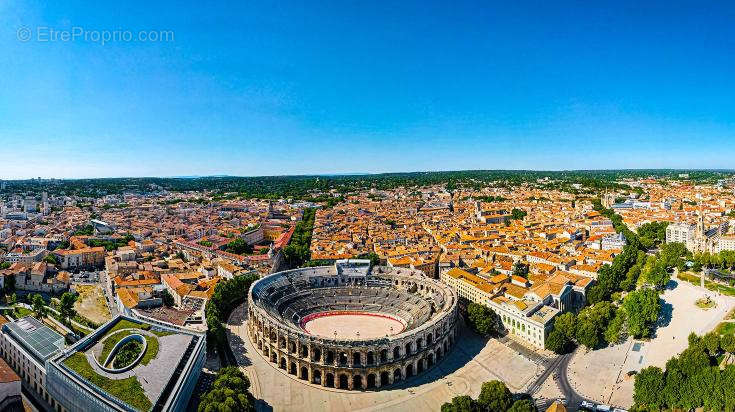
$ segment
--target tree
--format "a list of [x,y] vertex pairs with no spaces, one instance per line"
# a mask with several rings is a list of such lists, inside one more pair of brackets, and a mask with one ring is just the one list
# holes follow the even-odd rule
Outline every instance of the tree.
[[444,403],[441,408],[441,412],[474,412],[478,411],[477,404],[470,396],[466,395],[461,395],[453,398],[451,402]]
[[663,392],[665,383],[663,372],[659,367],[651,366],[641,370],[635,377],[634,390],[633,397],[636,405],[647,407],[653,410],[657,410],[664,405]]
[[235,254],[240,255],[252,254],[254,248],[249,244],[242,238],[238,238],[231,241],[224,246],[223,245],[223,249],[227,252]]
[[573,345],[571,341],[561,332],[555,329],[550,332],[545,341],[545,348],[559,354],[565,353],[570,351]]
[[162,294],[162,300],[165,306],[170,307],[174,305],[174,299],[170,292],[166,289],[165,288]]
[[74,309],[74,305],[78,297],[75,293],[65,292],[60,299],[59,308],[59,312],[62,322],[66,323],[70,319],[74,318],[76,315],[76,310]]
[[615,316],[612,321],[608,324],[607,328],[604,333],[604,340],[610,344],[616,344],[621,342],[625,337],[625,329],[626,315],[624,310],[617,310]]
[[582,310],[577,317],[576,328],[576,338],[577,342],[591,349],[597,348],[604,340],[604,335],[609,323],[615,317],[615,307],[608,301],[603,301],[587,307]]
[[521,399],[514,402],[508,412],[536,412],[537,410],[535,405],[532,400],[528,399]]
[[575,315],[571,312],[567,312],[557,316],[554,320],[553,330],[550,333],[546,340],[546,348],[555,352],[556,353],[565,353],[572,349],[574,345],[574,339],[576,339],[577,327],[577,320]]
[[498,334],[502,328],[502,324],[498,315],[491,309],[483,305],[472,302],[467,306],[467,318],[468,322],[474,331],[482,336],[487,337]]
[[212,385],[210,390],[202,396],[198,408],[198,412],[216,412],[237,411],[254,412],[255,408],[254,404],[255,400],[248,391],[250,383],[247,377],[236,367],[231,366],[220,369],[217,374],[217,378]]
[[40,294],[35,294],[31,295],[32,309],[35,315],[38,319],[42,319],[46,317],[48,312],[48,308],[46,307],[46,303],[43,298]]
[[477,401],[478,405],[485,411],[492,412],[506,412],[511,406],[513,402],[513,395],[504,383],[498,380],[495,380],[483,383],[479,397]]
[[376,253],[372,252],[368,253],[364,253],[357,256],[358,259],[369,259],[372,266],[376,266],[380,264],[380,258]]
[[528,276],[529,270],[529,266],[528,264],[524,264],[520,262],[516,262],[513,266],[513,273],[512,271],[513,276],[519,276],[525,278],[529,277]]
[[521,209],[515,208],[513,208],[511,212],[511,219],[514,220],[522,220],[527,214],[527,212]]
[[723,336],[722,337],[720,343],[721,346],[724,351],[726,351],[730,353],[735,353],[735,337],[731,334],[727,334]]
[[646,288],[634,291],[627,295],[623,302],[622,308],[626,311],[628,327],[628,333],[637,338],[646,337],[650,336],[659,317],[661,306],[658,293],[654,290]]
[[702,337],[702,343],[708,352],[710,356],[716,356],[720,348],[720,338],[718,334],[714,332],[710,332]]
[[56,265],[59,264],[58,258],[57,258],[55,254],[51,253],[49,253],[43,258],[43,262]]

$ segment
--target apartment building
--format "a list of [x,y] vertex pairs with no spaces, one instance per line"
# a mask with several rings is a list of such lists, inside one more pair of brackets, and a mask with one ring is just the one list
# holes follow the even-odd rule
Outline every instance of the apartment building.
[[459,268],[454,268],[440,273],[440,279],[458,292],[459,297],[468,301],[484,305],[493,310],[500,318],[504,327],[508,332],[536,347],[543,348],[545,344],[545,340],[553,325],[553,319],[570,303],[572,288],[569,284],[564,284],[555,287],[547,284],[537,285],[542,287],[529,288],[519,285],[519,281],[506,275],[498,275],[489,279],[478,276]]

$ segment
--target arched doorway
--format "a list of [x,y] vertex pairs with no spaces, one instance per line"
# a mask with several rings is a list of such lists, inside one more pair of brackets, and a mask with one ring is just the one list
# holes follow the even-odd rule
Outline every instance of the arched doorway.
[[321,357],[321,353],[320,349],[315,349],[311,352],[313,352],[313,360],[316,361],[320,361]]
[[312,374],[312,383],[316,384],[320,384],[322,383],[321,378],[321,371],[317,370],[314,370]]
[[393,349],[393,359],[398,359],[400,356],[400,348],[398,346]]
[[348,389],[348,376],[344,374],[340,374],[339,377],[339,389]]
[[304,366],[305,367],[301,367],[301,379],[306,380],[308,380],[308,368]]
[[406,370],[405,374],[406,378],[412,377],[414,373],[413,364],[410,364],[406,366]]
[[367,388],[370,389],[374,389],[376,386],[376,375],[374,374],[369,374],[367,377]]
[[332,350],[326,352],[326,358],[325,363],[330,365],[334,364],[335,356],[334,351],[330,351]]
[[353,353],[353,365],[356,366],[361,366],[361,353],[357,352],[355,353]]
[[424,370],[424,360],[423,358],[419,360],[417,364],[417,373],[422,373]]
[[341,352],[339,356],[339,363],[342,367],[343,366],[347,365],[348,359],[347,353]]
[[386,349],[382,349],[380,353],[380,362],[387,362],[387,353],[388,353]]
[[383,371],[380,375],[380,382],[381,386],[384,386],[389,384],[390,383],[389,378],[389,374],[387,371]]
[[406,356],[410,355],[411,351],[411,343],[409,342],[410,343],[406,343],[405,348],[405,352],[404,352]]
[[291,362],[290,364],[290,368],[289,373],[293,375],[296,375],[297,373],[297,366],[295,362]]
[[367,355],[367,361],[366,359],[367,365],[373,365],[375,362],[375,357],[373,352],[368,352]]
[[427,369],[432,367],[434,363],[434,358],[433,354],[428,354],[427,359]]
[[334,381],[334,375],[331,373],[327,373],[326,376],[326,386],[329,387],[334,387],[335,382]]
[[280,368],[284,370],[286,370],[286,360],[285,358],[281,358],[280,364]]
[[363,383],[362,376],[360,375],[354,375],[353,378],[353,389],[358,390],[364,389],[363,388]]
[[395,369],[394,373],[393,374],[394,382],[397,382],[401,380],[402,376],[401,369]]

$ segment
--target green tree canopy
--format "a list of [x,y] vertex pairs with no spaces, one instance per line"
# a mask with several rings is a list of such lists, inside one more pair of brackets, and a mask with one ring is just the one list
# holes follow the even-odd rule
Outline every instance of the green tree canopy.
[[78,296],[74,293],[69,292],[65,292],[60,298],[59,309],[59,313],[63,323],[64,322],[67,323],[71,319],[75,317],[77,312],[74,308],[74,305],[77,300]]
[[660,300],[657,292],[652,289],[645,288],[629,293],[625,298],[622,305],[627,314],[628,333],[636,338],[649,337],[652,333],[660,314],[661,306]]
[[479,397],[477,401],[478,405],[485,411],[492,412],[507,412],[513,402],[513,395],[507,387],[502,381],[495,380],[483,383]]
[[483,305],[472,302],[468,304],[467,311],[467,320],[472,329],[477,333],[485,337],[496,335],[502,330],[502,324],[500,318],[493,310]]
[[239,411],[248,412],[255,411],[254,399],[248,391],[250,383],[246,376],[236,367],[226,367],[219,370],[216,378],[209,391],[202,396],[198,408],[198,412],[232,412]]

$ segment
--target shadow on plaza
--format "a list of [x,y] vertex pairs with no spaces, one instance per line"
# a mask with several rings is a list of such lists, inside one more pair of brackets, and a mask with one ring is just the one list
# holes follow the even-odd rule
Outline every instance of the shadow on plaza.
[[460,334],[456,341],[455,347],[451,348],[447,356],[442,359],[427,371],[417,376],[412,377],[403,380],[390,386],[381,388],[382,391],[401,390],[410,390],[417,386],[434,382],[451,375],[474,359],[488,343],[489,339],[481,337],[470,330],[460,322]]
[[252,361],[250,359],[250,354],[247,346],[243,340],[242,337],[232,332],[229,336],[229,346],[234,358],[234,353],[240,354],[243,356],[236,357],[238,365],[241,366],[247,367],[252,365]]

